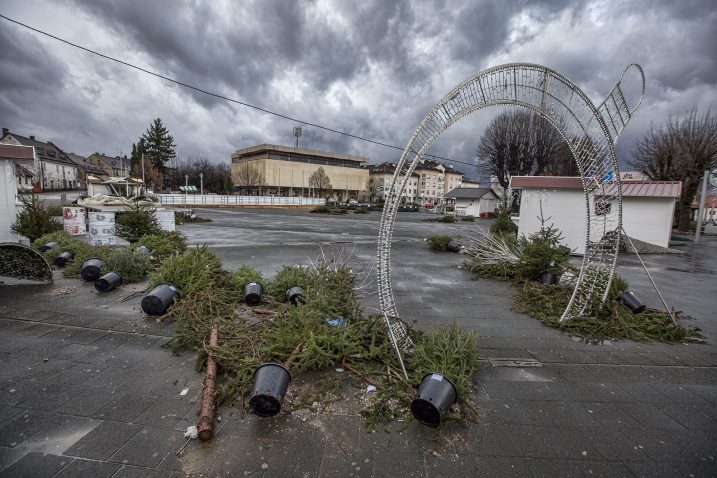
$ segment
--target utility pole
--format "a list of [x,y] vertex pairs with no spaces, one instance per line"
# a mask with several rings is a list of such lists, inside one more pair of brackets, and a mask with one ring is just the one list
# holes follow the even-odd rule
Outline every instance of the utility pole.
[[143,152],[141,155],[142,176],[143,184],[145,192],[145,195],[147,190],[146,184],[145,173],[145,165],[144,158],[145,154]]
[[695,221],[696,225],[696,229],[694,241],[695,243],[699,242],[701,234],[702,224],[706,199],[707,193],[708,182],[710,174],[710,170],[705,170],[703,176],[702,188],[700,202],[699,206],[698,215]]

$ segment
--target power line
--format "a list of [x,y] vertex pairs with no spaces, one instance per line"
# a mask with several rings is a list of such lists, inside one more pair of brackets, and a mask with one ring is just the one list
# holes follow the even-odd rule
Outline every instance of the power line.
[[[206,90],[174,79],[130,63],[101,53],[91,49],[74,43],[54,35],[30,26],[1,14],[0,17],[10,22],[73,47],[77,48],[89,53],[137,70],[144,73],[201,93],[250,108],[275,116],[337,134],[389,148],[403,151],[405,148],[374,140],[343,131],[338,130],[310,122],[305,121],[283,114],[215,93]],[[434,155],[424,155],[436,159],[473,166],[474,164]]]

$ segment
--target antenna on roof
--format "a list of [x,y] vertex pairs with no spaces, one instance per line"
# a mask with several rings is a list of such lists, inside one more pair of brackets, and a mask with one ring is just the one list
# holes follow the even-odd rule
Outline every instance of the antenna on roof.
[[302,130],[301,126],[295,126],[297,127],[293,127],[293,134],[296,138],[296,147],[298,150],[299,144],[299,138],[302,134]]

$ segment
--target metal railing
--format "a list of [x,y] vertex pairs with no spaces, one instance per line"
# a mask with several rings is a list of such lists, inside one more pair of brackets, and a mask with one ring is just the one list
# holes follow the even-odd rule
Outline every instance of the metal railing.
[[161,205],[174,206],[191,206],[195,207],[200,206],[318,206],[326,204],[326,198],[289,197],[269,196],[214,195],[186,194],[158,194],[157,197]]

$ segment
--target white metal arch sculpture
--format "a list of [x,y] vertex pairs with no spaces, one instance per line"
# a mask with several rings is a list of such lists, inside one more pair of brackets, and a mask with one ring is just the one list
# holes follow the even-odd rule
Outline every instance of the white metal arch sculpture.
[[[616,141],[643,99],[645,83],[643,69],[637,64],[628,65],[604,101],[597,108],[582,91],[567,78],[544,66],[532,64],[507,64],[485,70],[462,82],[441,99],[421,122],[408,143],[396,168],[385,203],[379,230],[377,274],[380,306],[392,341],[400,357],[402,351],[410,350],[413,344],[398,314],[392,290],[390,255],[393,227],[401,195],[412,173],[431,144],[449,127],[463,117],[488,106],[511,105],[527,108],[536,112],[556,127],[568,144],[577,163],[583,184],[587,219],[585,254],[573,294],[561,320],[565,321],[582,315],[598,293],[602,301],[606,299],[612,279],[619,249],[622,224],[622,196],[619,169],[614,147]],[[625,74],[632,69],[637,73],[641,91],[637,105],[629,106],[621,87]],[[601,214],[591,214],[591,205],[599,201]]]

